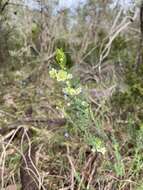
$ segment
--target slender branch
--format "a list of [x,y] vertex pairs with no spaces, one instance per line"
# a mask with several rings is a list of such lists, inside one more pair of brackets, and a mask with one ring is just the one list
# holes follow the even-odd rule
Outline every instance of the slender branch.
[[9,0],[8,0],[2,5],[1,3],[0,8],[0,13],[2,13],[5,9],[8,4],[9,4]]

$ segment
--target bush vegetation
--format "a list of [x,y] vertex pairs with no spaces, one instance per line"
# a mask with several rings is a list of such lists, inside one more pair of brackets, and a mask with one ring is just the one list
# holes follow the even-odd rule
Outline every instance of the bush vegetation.
[[143,28],[143,22],[142,18],[143,10],[142,2],[128,4],[123,9],[123,3],[106,0],[87,0],[82,3],[75,4],[69,8],[61,7],[58,0],[34,1],[32,7],[23,0],[18,1],[0,0],[0,7],[0,101],[0,189],[11,190],[15,189],[30,190],[126,190],[143,190],[143,184],[143,70]]

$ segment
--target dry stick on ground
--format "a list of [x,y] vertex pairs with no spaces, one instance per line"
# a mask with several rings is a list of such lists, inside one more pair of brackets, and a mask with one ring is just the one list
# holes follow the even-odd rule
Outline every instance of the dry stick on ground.
[[86,185],[86,188],[89,189],[90,187],[95,174],[97,171],[97,170],[100,166],[102,162],[102,154],[95,152],[97,153],[91,153],[88,158],[83,169],[82,176],[80,183],[78,187],[78,190],[81,190],[82,186],[85,185]]
[[[20,173],[22,186],[22,190],[37,190],[41,189],[44,190],[44,187],[42,185],[42,181],[39,173],[35,165],[35,158],[37,147],[37,145],[35,143],[31,144],[30,139],[32,136],[32,135],[29,131],[28,134],[26,132],[26,138],[27,136],[29,146],[28,147],[26,151],[24,153],[24,157],[23,157],[21,162]],[[47,123],[49,127],[53,126],[61,126],[65,124],[66,122],[66,120],[64,119],[59,119],[55,120],[46,120]],[[27,120],[27,122],[35,122],[35,120],[34,120],[30,119],[32,120]],[[24,136],[22,138],[22,144],[25,141]],[[42,122],[43,122],[43,120],[41,120]],[[45,121],[44,119],[44,123]],[[39,123],[39,120],[38,121]]]
[[5,146],[5,144],[4,142],[3,144],[4,140],[3,138],[3,142],[0,144],[2,144],[2,148],[3,150],[1,154],[0,161],[0,165],[2,169],[1,176],[0,175],[1,179],[1,189],[5,188],[4,187],[4,171],[5,165],[6,155],[6,151],[14,138],[17,132],[20,130],[21,126],[20,126],[12,132],[9,140]]
[[70,151],[68,145],[67,147],[67,157],[71,166],[71,183],[70,190],[74,190],[75,182],[74,183],[74,178],[76,174],[76,170],[75,169],[74,164],[70,155]]
[[29,134],[24,130],[25,131],[22,137],[22,144],[25,143],[25,140],[28,140],[28,147],[24,153],[24,156],[21,161],[20,172],[22,188],[22,190],[37,190],[41,189],[41,180],[40,175],[35,165],[36,150],[37,150],[36,144],[34,143],[31,144],[30,138],[31,134],[29,132]]
[[37,179],[38,178],[37,173],[35,169],[35,167],[33,167],[33,166],[35,162],[35,158],[36,150],[34,145],[31,145],[31,149],[30,150],[28,146],[28,148],[25,152],[24,155],[26,162],[26,164],[23,158],[21,162],[20,172],[22,188],[22,190],[36,190],[40,189],[38,187],[38,183],[39,183]]
[[42,119],[38,118],[40,119],[28,118],[22,118],[22,119],[15,122],[9,125],[4,127],[5,128],[0,128],[0,133],[1,135],[5,135],[7,133],[12,130],[17,129],[17,127],[22,126],[20,125],[35,124],[45,124],[45,128],[48,129],[53,129],[57,127],[64,126],[66,124],[66,120],[65,118],[53,119]]
[[85,164],[84,169],[83,167],[82,177],[80,183],[78,187],[78,190],[81,190],[82,187],[86,180],[87,182],[89,175],[91,167],[96,158],[96,155],[92,153],[93,154],[89,155],[89,157],[86,163]]
[[91,166],[91,170],[88,180],[87,189],[90,189],[91,184],[95,174],[97,171],[97,170],[100,166],[102,162],[101,159],[102,161],[102,155],[103,154],[99,153],[98,154],[96,157],[96,159],[93,163],[92,168]]
[[[10,133],[3,138],[3,142],[5,139],[9,139],[8,143],[5,146],[4,144],[6,143],[2,143],[3,147],[3,151],[0,158],[0,165],[1,165],[3,169],[1,174],[2,184],[1,188],[4,188],[4,170],[6,154],[6,151],[10,144],[16,136],[16,135],[22,128],[24,131],[24,135],[22,135],[21,139],[21,143],[24,144],[25,142],[25,134],[28,141],[28,145],[29,145],[26,151],[24,151],[21,162],[20,173],[22,186],[22,190],[38,190],[42,188],[44,190],[46,189],[42,186],[42,181],[37,169],[35,166],[35,156],[37,148],[35,147],[38,145],[34,144],[31,144],[30,139],[32,136],[32,135],[29,128],[29,130],[24,128],[24,122],[25,124],[38,122],[39,123],[41,122],[47,124],[49,128],[53,127],[62,126],[66,124],[66,120],[64,119],[46,120],[28,119],[30,118],[26,119],[26,118],[21,121],[18,121],[5,129],[0,131],[0,134],[4,135],[8,132],[10,131]],[[27,132],[24,130],[28,130]]]
[[[29,159],[31,164],[30,167],[32,164],[32,167],[34,167],[34,169],[37,173],[39,175],[37,168],[35,166],[33,166],[33,162],[31,158],[31,154],[33,154],[30,152],[34,150],[31,149],[33,145],[34,147],[34,145],[33,143],[31,147],[30,142],[31,143],[29,140],[31,139],[28,140],[29,142],[29,146],[27,150],[29,151],[27,152],[26,150],[24,154],[23,151],[20,150],[15,146],[9,142],[10,143],[4,142],[2,141],[7,139],[9,139],[10,134],[6,136],[8,137],[6,139],[6,137],[0,141],[0,144],[1,142],[3,146],[4,144],[6,148],[7,144],[9,148],[10,147],[15,148],[13,149],[17,151],[15,152],[17,152],[21,155],[22,159],[26,165],[26,169],[33,174],[34,178],[36,176],[34,172],[34,171],[31,170],[29,166],[30,165],[27,165],[27,161],[25,155],[26,152],[28,155],[28,159]],[[13,132],[13,137],[18,131],[16,130],[14,131]],[[42,182],[40,182],[41,185],[43,189],[41,190],[48,190],[46,189],[42,186]],[[31,190],[30,187],[28,187],[28,190]],[[29,181],[26,181],[26,185],[27,184]],[[38,179],[37,181],[39,182],[39,178],[36,179]],[[32,190],[35,190],[34,187]],[[30,180],[32,178],[28,179]],[[40,189],[39,187],[38,190]],[[33,159],[35,159],[34,157]],[[22,188],[21,190],[23,190]]]

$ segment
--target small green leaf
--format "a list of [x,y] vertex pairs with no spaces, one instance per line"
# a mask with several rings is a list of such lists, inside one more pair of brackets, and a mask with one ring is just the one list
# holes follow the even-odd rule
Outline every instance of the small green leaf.
[[56,53],[56,59],[61,68],[61,69],[65,69],[66,63],[67,59],[66,61],[66,56],[62,48],[58,49],[60,48],[57,48]]

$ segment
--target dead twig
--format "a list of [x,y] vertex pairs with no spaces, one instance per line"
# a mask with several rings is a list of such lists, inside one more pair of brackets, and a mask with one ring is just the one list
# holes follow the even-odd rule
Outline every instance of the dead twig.
[[67,157],[71,166],[71,184],[70,189],[73,190],[74,190],[75,183],[74,178],[76,174],[76,170],[72,159],[70,155],[70,151],[68,145],[67,148]]

